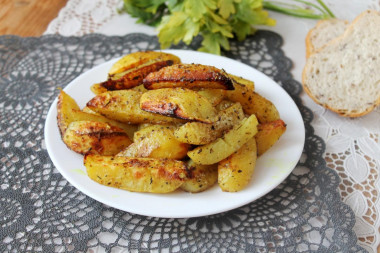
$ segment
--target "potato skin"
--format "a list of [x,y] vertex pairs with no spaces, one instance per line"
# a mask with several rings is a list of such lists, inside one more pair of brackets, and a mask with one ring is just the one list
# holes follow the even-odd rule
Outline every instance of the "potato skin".
[[114,64],[111,68],[109,72],[109,76],[107,81],[100,83],[100,86],[108,90],[115,90],[128,89],[132,88],[141,84],[143,80],[149,73],[157,71],[164,67],[179,63],[181,62],[179,58],[172,54],[162,52],[148,51],[142,52],[137,52],[129,54],[123,57]]
[[111,75],[107,81],[101,83],[100,86],[101,86],[108,90],[117,90],[128,89],[132,88],[141,84],[145,76],[147,76],[149,73],[157,71],[163,67],[172,65],[174,63],[173,60],[166,60],[162,61],[158,61],[146,63],[134,69],[129,70],[113,75]]
[[151,90],[142,94],[140,101],[140,108],[145,111],[182,119],[211,123],[216,120],[217,112],[213,105],[205,98],[192,90],[181,88],[162,88],[164,89]]
[[217,164],[209,165],[202,165],[196,164],[191,160],[189,160],[188,165],[189,172],[189,176],[181,186],[181,189],[188,192],[195,193],[201,192],[206,190],[213,186],[218,180],[218,169]]
[[243,190],[247,186],[250,181],[254,171],[256,163],[257,156],[257,152],[256,141],[254,137],[244,144],[239,150],[220,162],[219,161],[218,168],[218,183],[220,187],[223,191],[230,192],[235,192]]
[[143,81],[145,88],[150,89],[172,88],[181,87],[191,89],[199,89],[203,88],[212,89],[225,89],[230,90],[234,89],[233,83],[225,71],[212,66],[197,64],[176,64],[171,66],[165,67],[156,72],[153,72],[146,76]]
[[144,51],[134,52],[126,55],[121,58],[115,63],[113,65],[109,71],[108,74],[111,76],[125,71],[128,70],[134,69],[138,67],[147,63],[155,62],[159,61],[172,60],[174,64],[180,63],[180,59],[176,56],[172,54],[156,51],[151,51],[147,50],[149,51]]
[[117,156],[138,157],[164,158],[173,159],[181,159],[185,157],[189,148],[189,145],[176,140],[173,134],[176,127],[167,125],[152,125],[135,132],[134,138],[134,142],[124,150],[117,154]]
[[257,148],[258,154],[259,156],[263,154],[268,150],[276,143],[286,130],[286,125],[284,121],[280,119],[268,123],[260,124],[258,126],[258,132],[255,136],[257,144]]
[[188,173],[185,162],[170,159],[136,158],[92,155],[86,155],[84,158],[84,164],[87,170],[88,176],[93,180],[103,185],[135,192],[166,193],[174,191],[182,185]]
[[125,148],[132,143],[125,131],[122,129],[102,122],[84,121],[76,121],[71,123],[64,134],[63,139],[64,143],[72,150],[80,154],[89,154],[112,155],[116,154]]
[[210,143],[196,148],[188,152],[188,156],[196,163],[199,164],[208,165],[217,163],[226,158],[235,152],[250,139],[257,133],[257,125],[258,123],[255,115],[252,115],[248,118],[244,118],[240,123],[236,125],[228,132],[222,137],[217,139]]
[[141,97],[143,93],[138,91],[132,90],[121,90],[117,91],[110,91],[100,94],[96,96],[87,103],[87,106],[92,110],[108,118],[118,121],[126,123],[134,124],[149,123],[156,123],[160,124],[165,123],[178,123],[183,122],[181,120],[161,115],[148,112],[141,110],[139,105]]

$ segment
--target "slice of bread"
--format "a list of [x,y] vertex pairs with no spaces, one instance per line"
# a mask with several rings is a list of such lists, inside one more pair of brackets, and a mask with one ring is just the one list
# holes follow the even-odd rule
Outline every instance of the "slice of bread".
[[307,94],[317,103],[341,115],[349,117],[358,117],[367,114],[380,104],[380,13],[373,10],[368,10],[359,15],[347,28],[343,34],[330,42],[314,53],[307,59],[302,78],[303,87]]
[[337,19],[328,19],[324,20],[319,20],[315,27],[310,30],[307,35],[305,40],[306,46],[306,57],[310,57],[310,54],[318,50],[333,39],[343,34],[348,25],[348,21]]

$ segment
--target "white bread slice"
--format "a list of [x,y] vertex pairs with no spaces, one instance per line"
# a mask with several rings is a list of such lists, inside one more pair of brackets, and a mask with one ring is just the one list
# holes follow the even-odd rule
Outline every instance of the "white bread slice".
[[349,23],[348,21],[337,19],[328,19],[324,20],[321,20],[317,22],[316,26],[309,31],[305,39],[306,47],[306,57],[310,57],[310,54],[318,50],[333,39],[343,34]]
[[343,35],[333,40],[308,58],[303,72],[302,81],[304,89],[309,96],[317,103],[341,115],[349,117],[358,117],[367,114],[380,104],[380,13],[373,10],[368,10],[359,15],[348,27]]

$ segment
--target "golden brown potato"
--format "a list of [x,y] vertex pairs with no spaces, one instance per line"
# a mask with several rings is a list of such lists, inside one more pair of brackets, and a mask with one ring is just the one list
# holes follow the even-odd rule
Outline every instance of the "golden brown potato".
[[196,163],[199,164],[208,165],[217,163],[226,158],[235,152],[251,138],[257,133],[257,125],[258,123],[255,115],[252,115],[248,118],[243,119],[240,123],[236,125],[228,132],[222,137],[217,139],[210,143],[196,148],[188,152],[188,156]]
[[137,52],[131,53],[126,55],[121,58],[115,63],[113,65],[109,71],[108,74],[112,76],[118,73],[125,72],[123,71],[134,69],[138,67],[147,63],[161,61],[172,60],[174,65],[175,64],[180,63],[180,59],[176,56],[175,55],[158,51],[139,51],[141,52]]
[[118,154],[118,156],[137,157],[165,158],[172,159],[181,159],[185,157],[187,153],[189,146],[188,144],[182,143],[175,139],[173,134],[175,129],[175,126],[161,125],[151,125],[140,130],[136,132],[134,136],[134,143],[129,146]]
[[100,85],[108,90],[114,90],[129,89],[138,85],[142,83],[142,81],[149,73],[157,71],[166,66],[171,66],[169,65],[180,63],[180,59],[176,55],[161,52],[149,51],[141,52],[132,53],[123,57],[119,61],[114,64],[109,72],[109,77],[107,81],[101,83]]
[[199,64],[177,64],[163,68],[156,72],[153,72],[146,76],[143,81],[145,88],[150,89],[172,88],[181,87],[191,89],[199,89],[203,88],[210,89],[225,89],[230,90],[234,89],[233,83],[225,71],[212,66],[203,65]]
[[187,167],[184,162],[170,159],[136,158],[92,155],[86,155],[84,159],[84,164],[87,170],[88,176],[93,180],[103,185],[122,189],[135,192],[166,193],[174,191],[182,185],[187,175]]
[[235,125],[239,123],[245,117],[240,103],[236,103],[231,106],[223,110],[218,113],[218,120],[211,124],[207,124],[199,122],[189,122],[181,126],[175,130],[174,135],[176,139],[184,143],[187,143],[195,145],[202,145],[207,144],[222,136],[225,132],[229,130]]
[[215,122],[217,113],[216,110],[208,100],[196,92],[192,90],[181,88],[163,88],[165,89],[150,90],[143,94],[142,95],[140,101],[140,108],[145,111],[183,119],[208,123]]
[[[98,95],[104,92],[107,92],[108,90],[107,88],[103,87],[101,83],[97,83],[97,84],[92,85],[90,89],[96,95]],[[138,85],[130,89],[136,90],[134,91],[146,92],[147,90],[142,84],[140,85]]]
[[82,154],[115,155],[132,143],[125,131],[122,129],[102,122],[84,121],[76,121],[71,123],[65,132],[63,138],[64,143],[73,151]]
[[280,118],[279,113],[273,103],[260,95],[247,86],[243,85],[235,85],[235,90],[231,91],[227,91],[226,97],[230,100],[234,102],[239,102],[242,106],[245,113],[250,115],[255,114],[257,118],[260,123],[265,123],[270,122],[276,120]]
[[76,111],[80,111],[80,108],[74,99],[67,94],[67,93],[62,90],[61,89],[59,96],[58,95],[57,110],[57,121],[61,136],[65,133],[66,130],[70,123],[74,121],[74,112]]
[[247,186],[251,179],[255,168],[257,156],[257,152],[256,141],[254,137],[247,141],[240,149],[231,155],[227,158],[219,162],[218,167],[218,183],[220,187],[223,191],[230,192],[235,192],[239,191],[243,189]]
[[252,90],[256,89],[255,88],[254,82],[238,76],[232,74],[228,74],[229,76],[232,80],[234,84],[234,87],[236,87],[236,85],[241,85],[245,86],[250,89]]
[[198,93],[199,94],[204,97],[214,106],[216,106],[224,99],[226,92],[225,90],[217,89],[202,89],[204,90],[199,90]]
[[190,159],[188,163],[189,174],[190,174],[183,184],[181,185],[181,189],[188,192],[195,193],[201,192],[206,190],[213,186],[218,180],[218,169],[217,164],[211,165],[202,165],[196,164]]
[[90,88],[91,91],[96,95],[100,94],[104,92],[108,91],[103,85],[102,87],[102,83],[95,83],[97,84],[93,84]]
[[123,129],[128,135],[131,139],[133,137],[133,133],[136,131],[137,127],[133,125],[124,124],[120,122],[107,118],[101,115],[97,115],[93,112],[94,111],[90,112],[91,108],[84,108],[85,111],[80,111],[79,107],[73,98],[70,97],[67,93],[62,90],[58,98],[57,113],[57,120],[60,131],[62,137],[68,126],[71,122],[80,121],[91,121],[107,123],[113,126],[115,126]]
[[233,102],[229,100],[222,100],[219,104],[214,107],[217,109],[218,113],[219,112],[226,109],[231,106],[237,103],[235,102]]
[[284,121],[280,119],[278,120],[267,123],[258,125],[258,132],[255,136],[256,141],[257,143],[257,147],[258,155],[260,156],[273,146],[278,140],[286,130],[286,125]]
[[101,115],[97,113],[86,106],[82,109],[82,112],[96,115]]
[[121,90],[119,91],[109,91],[96,96],[87,103],[87,106],[92,110],[108,118],[122,122],[127,123],[133,124],[148,123],[168,123],[175,122],[179,123],[184,121],[181,120],[152,113],[141,110],[139,105],[141,97],[143,93],[133,90]]

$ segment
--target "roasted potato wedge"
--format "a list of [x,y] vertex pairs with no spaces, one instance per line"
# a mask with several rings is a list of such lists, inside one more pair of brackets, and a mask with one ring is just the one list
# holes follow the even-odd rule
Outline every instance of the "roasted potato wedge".
[[174,191],[182,185],[187,175],[187,167],[185,162],[169,159],[139,158],[135,158],[93,155],[85,155],[84,162],[88,176],[93,180],[103,185],[135,192],[166,193]]
[[108,73],[111,76],[129,70],[137,68],[142,65],[147,63],[151,63],[171,60],[175,64],[180,63],[180,58],[172,54],[158,51],[139,51],[141,52],[136,52],[128,54],[119,59],[111,68]]
[[257,144],[257,148],[258,154],[259,156],[266,152],[269,149],[276,143],[286,130],[286,125],[284,121],[280,119],[268,123],[260,124],[258,126],[258,131],[255,137]]
[[176,64],[171,66],[165,67],[156,72],[153,72],[146,76],[143,81],[145,88],[150,89],[173,88],[179,87],[191,89],[199,89],[203,88],[210,89],[221,89],[230,90],[234,89],[233,83],[228,75],[225,71],[212,66],[203,65],[199,64]]
[[134,136],[134,143],[129,146],[118,154],[118,156],[137,157],[165,158],[172,159],[181,159],[185,157],[190,146],[175,139],[173,134],[175,129],[175,126],[161,125],[151,125],[140,130],[136,132]]
[[207,124],[199,122],[189,122],[181,126],[175,130],[174,135],[176,139],[184,143],[187,143],[195,145],[202,145],[207,144],[222,136],[225,132],[229,130],[235,125],[245,118],[245,116],[240,103],[236,103],[231,106],[223,110],[218,113],[218,120],[211,124]]
[[145,111],[188,120],[209,123],[216,121],[217,112],[210,102],[204,97],[192,90],[181,88],[166,88],[162,89],[152,90],[143,93],[140,100],[140,108]]
[[125,148],[131,144],[132,142],[124,130],[118,127],[112,126],[107,123],[102,122],[86,121],[73,121],[68,127],[64,134],[63,139],[64,143],[72,150],[80,154],[89,154],[110,155],[114,155],[118,153]]
[[158,123],[156,124],[176,122],[179,123],[184,121],[182,120],[168,117],[161,115],[148,112],[141,110],[139,105],[141,97],[143,93],[133,90],[121,90],[119,91],[109,91],[98,95],[89,101],[87,105],[90,109],[108,118],[122,122],[127,123],[133,124],[148,123]]
[[196,148],[188,152],[188,156],[196,163],[199,164],[208,165],[217,163],[226,158],[235,152],[251,138],[257,133],[257,127],[258,123],[257,119],[255,115],[251,115],[250,117],[243,119],[240,123],[236,125],[228,132],[222,137],[217,139],[210,143]]
[[201,192],[206,190],[213,186],[218,180],[218,168],[217,164],[211,165],[204,165],[196,164],[190,159],[188,163],[189,176],[181,186],[181,189],[188,192],[195,193]]
[[67,93],[62,90],[58,98],[57,113],[57,120],[61,135],[63,138],[64,133],[71,122],[80,121],[91,121],[107,123],[113,126],[121,128],[126,132],[131,139],[133,138],[133,135],[137,128],[137,126],[133,125],[125,124],[105,117],[101,115],[97,115],[94,111],[86,107],[81,111],[74,99],[70,97]]
[[58,127],[61,135],[62,137],[71,122],[75,121],[75,113],[76,111],[80,111],[80,108],[74,99],[67,94],[67,93],[62,90],[61,89],[59,96],[58,95],[57,110],[57,119]]
[[226,92],[226,96],[230,101],[242,103],[241,104],[245,113],[250,115],[255,114],[257,118],[260,123],[265,123],[270,122],[276,120],[280,118],[279,113],[277,109],[273,104],[273,103],[257,93],[247,86],[239,84],[235,85],[235,90]]
[[109,72],[109,76],[107,81],[101,83],[100,86],[105,88],[108,90],[114,90],[129,89],[138,85],[141,84],[145,76],[147,76],[149,73],[157,71],[164,67],[174,64],[180,63],[180,59],[176,55],[161,52],[149,51],[143,52],[138,52],[127,55],[122,58],[114,64]]
[[248,140],[240,149],[231,155],[227,158],[219,162],[218,167],[218,183],[220,187],[223,191],[230,192],[236,192],[242,190],[247,186],[250,181],[255,169],[256,162],[257,156],[257,152],[256,141],[254,137]]

